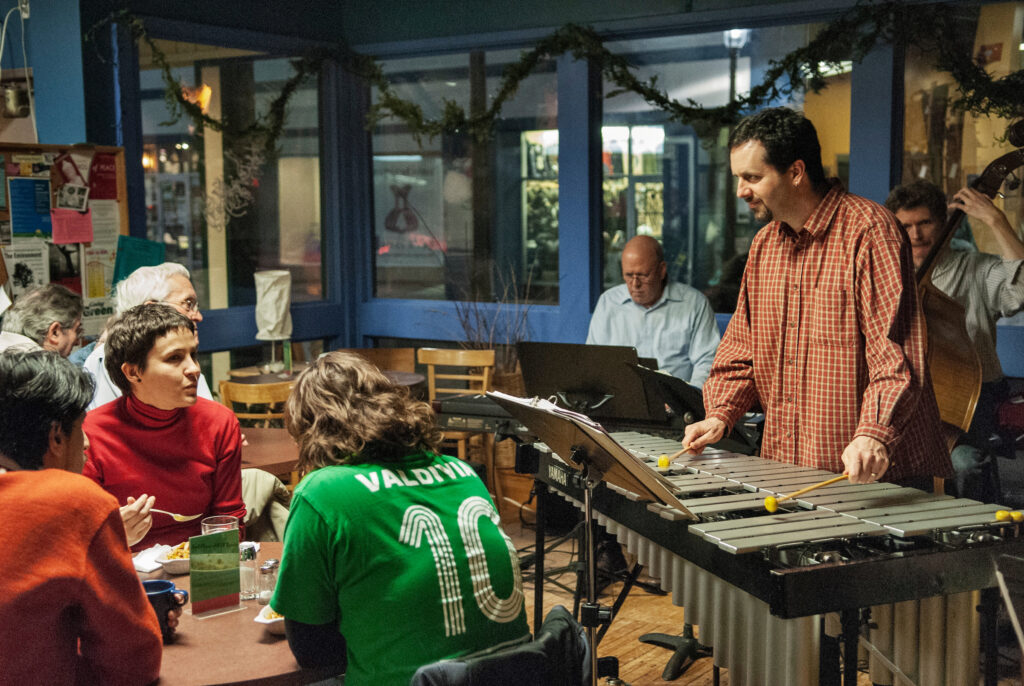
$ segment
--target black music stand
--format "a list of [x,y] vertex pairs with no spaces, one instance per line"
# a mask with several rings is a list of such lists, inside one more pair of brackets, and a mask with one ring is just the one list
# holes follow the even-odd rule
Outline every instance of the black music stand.
[[[686,382],[679,378],[640,364],[630,366],[640,378],[646,389],[653,391],[657,398],[669,406],[674,414],[682,419],[686,425],[705,419],[705,413],[701,389]],[[737,422],[730,433],[715,446],[729,450],[746,454],[756,454],[759,449],[757,441]]]
[[587,557],[587,602],[581,605],[580,622],[586,629],[591,648],[592,683],[596,686],[598,675],[596,640],[598,625],[610,624],[612,611],[597,604],[595,550],[593,535],[592,491],[603,479],[656,502],[674,507],[693,519],[698,519],[673,495],[671,483],[652,470],[618,443],[599,425],[586,416],[562,409],[547,401],[536,399],[524,399],[490,391],[487,395],[530,429],[556,453],[566,457],[565,462],[580,472],[579,479],[583,490]]
[[599,419],[621,419],[663,423],[668,419],[663,404],[649,395],[640,379],[630,368],[639,362],[635,348],[624,346],[607,346],[560,343],[520,342],[517,346],[517,353],[523,373],[524,385],[528,395],[544,398],[557,397],[562,405],[574,411]]

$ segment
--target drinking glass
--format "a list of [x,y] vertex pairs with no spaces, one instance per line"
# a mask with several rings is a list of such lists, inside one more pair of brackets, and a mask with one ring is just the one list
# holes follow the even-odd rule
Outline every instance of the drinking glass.
[[239,527],[239,521],[237,517],[229,515],[219,515],[207,517],[201,520],[201,532],[203,535],[230,530],[237,530]]

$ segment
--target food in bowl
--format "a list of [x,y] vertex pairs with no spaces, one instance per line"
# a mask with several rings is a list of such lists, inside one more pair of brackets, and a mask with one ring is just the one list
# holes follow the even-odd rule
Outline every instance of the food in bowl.
[[164,569],[169,574],[181,575],[182,574],[188,574],[190,570],[190,560],[189,543],[186,541],[176,546],[164,554],[157,557],[156,560]]
[[255,618],[254,621],[258,623],[264,624],[268,632],[277,635],[285,635],[285,627],[284,616],[272,610],[270,606],[267,605],[262,607],[260,611]]
[[189,559],[190,555],[190,545],[189,541],[185,541],[174,547],[166,556],[167,560],[184,559]]

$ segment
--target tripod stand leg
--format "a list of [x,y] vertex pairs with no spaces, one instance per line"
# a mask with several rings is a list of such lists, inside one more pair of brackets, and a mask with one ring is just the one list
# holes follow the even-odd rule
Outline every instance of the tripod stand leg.
[[639,638],[640,642],[654,645],[674,651],[663,671],[662,680],[671,681],[680,677],[696,660],[712,656],[712,650],[700,644],[693,634],[693,626],[685,623],[682,636],[657,633],[643,635]]

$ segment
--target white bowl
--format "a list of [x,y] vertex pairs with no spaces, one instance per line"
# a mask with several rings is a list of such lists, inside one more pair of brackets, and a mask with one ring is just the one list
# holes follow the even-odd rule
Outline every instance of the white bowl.
[[269,605],[262,606],[254,621],[265,625],[266,630],[272,634],[279,635],[285,635],[285,624],[283,616],[277,617],[268,617],[269,613],[272,611]]
[[156,562],[160,563],[168,574],[179,575],[188,574],[190,570],[190,558],[177,559],[167,559],[166,555],[171,551],[169,550],[156,558]]

